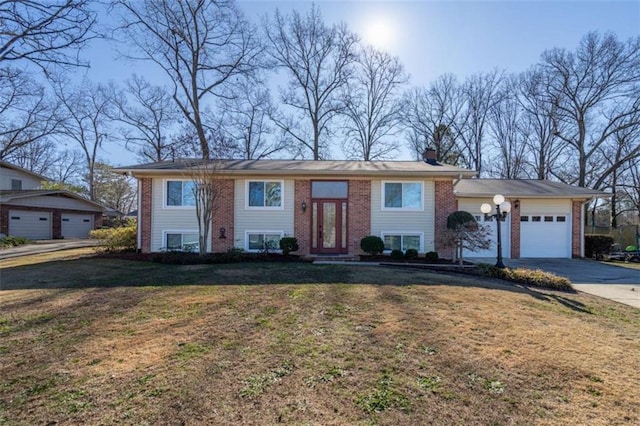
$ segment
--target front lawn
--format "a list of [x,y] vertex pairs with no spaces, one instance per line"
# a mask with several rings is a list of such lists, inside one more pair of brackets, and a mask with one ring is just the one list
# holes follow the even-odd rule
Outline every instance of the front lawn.
[[67,256],[68,260],[13,260],[0,266],[0,424],[344,424],[637,424],[640,420],[640,310],[587,295],[532,291],[483,279],[368,266],[290,264],[172,265]]

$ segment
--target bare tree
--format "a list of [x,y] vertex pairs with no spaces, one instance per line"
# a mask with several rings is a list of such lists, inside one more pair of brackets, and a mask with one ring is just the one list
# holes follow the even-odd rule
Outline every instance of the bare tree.
[[123,124],[121,131],[127,149],[134,149],[141,160],[152,161],[162,161],[171,157],[172,150],[171,143],[167,135],[171,126],[177,123],[179,112],[176,108],[176,104],[168,93],[161,86],[153,86],[142,77],[134,74],[126,83],[126,90],[114,97],[115,110],[113,119]]
[[113,172],[113,167],[106,163],[96,162],[94,169],[94,185],[96,189],[97,198],[96,201],[103,205],[111,208],[118,212],[125,214],[129,213],[135,205],[137,196],[136,190],[130,178],[122,174]]
[[[590,165],[601,162],[598,158],[603,146],[612,141],[612,137],[615,133],[627,128],[640,125],[640,93],[637,88],[640,83],[640,37],[632,38],[625,43],[620,41],[612,34],[603,35],[592,31],[583,38],[575,52],[556,48],[543,53],[541,66],[549,76],[548,95],[558,111],[558,121],[565,125],[556,129],[556,136],[565,142],[577,160],[575,164],[577,171],[571,182],[583,187],[588,185],[598,189],[598,175],[589,176]],[[621,164],[612,164],[613,169]],[[604,171],[610,174],[614,170]]]
[[262,82],[257,82],[252,79],[244,79],[236,85],[234,97],[226,104],[221,121],[220,126],[228,136],[237,146],[237,150],[240,156],[245,159],[259,159],[271,157],[287,149],[286,140],[274,136],[275,130],[269,118],[273,112],[274,108],[269,90],[265,88]]
[[358,57],[356,71],[353,79],[345,85],[346,91],[345,95],[346,103],[345,114],[347,118],[345,128],[348,139],[347,143],[343,149],[348,157],[352,156],[366,161],[386,159],[398,148],[398,144],[394,137],[400,131],[399,127],[403,105],[399,96],[402,86],[408,83],[409,78],[398,58],[376,49],[371,46],[365,46],[361,51]]
[[501,86],[504,80],[504,73],[496,69],[488,73],[475,74],[466,80],[463,86],[462,91],[465,102],[465,109],[463,115],[455,123],[456,136],[463,147],[463,157],[467,166],[476,170],[481,176],[483,166],[482,153],[483,155],[487,121],[490,109],[500,102]]
[[51,66],[88,66],[79,57],[79,52],[94,35],[90,32],[96,21],[96,13],[90,9],[90,0],[0,0],[0,64],[27,61],[38,66],[48,75]]
[[344,103],[341,97],[341,89],[345,87],[353,72],[353,64],[356,58],[355,49],[357,38],[344,24],[330,26],[326,25],[317,7],[313,5],[310,11],[303,16],[295,10],[288,16],[283,16],[277,10],[272,21],[266,20],[265,29],[270,45],[269,52],[277,67],[285,70],[289,76],[288,86],[281,94],[281,102],[293,112],[282,112],[272,117],[276,125],[299,146],[299,155],[311,154],[313,160],[318,160],[327,154],[329,147],[326,137],[331,131],[330,124],[333,118],[344,111]]
[[416,159],[421,160],[426,147],[431,147],[437,151],[440,160],[448,164],[457,165],[461,162],[461,152],[455,132],[456,127],[455,123],[461,119],[465,104],[460,85],[452,74],[446,74],[439,77],[426,89],[418,88],[406,93],[404,120],[408,128],[408,140],[410,148],[414,153]]
[[68,82],[56,81],[55,86],[55,94],[61,105],[61,112],[66,116],[61,126],[60,137],[71,140],[78,144],[84,156],[86,171],[87,194],[91,200],[96,200],[94,172],[99,152],[104,142],[108,137],[108,117],[112,114],[110,110],[113,104],[112,96],[114,88],[101,85],[95,85],[85,80],[79,87],[72,87]]
[[0,159],[5,159],[15,155],[17,151],[25,149],[28,145],[46,138],[56,131],[60,123],[60,118],[56,110],[56,105],[48,97],[43,86],[37,83],[21,70],[10,68],[0,68]]
[[140,55],[129,57],[152,61],[162,69],[173,85],[173,97],[184,117],[193,128],[197,136],[203,159],[211,158],[207,135],[207,110],[214,101],[228,97],[229,86],[237,76],[242,76],[252,73],[258,65],[258,60],[262,51],[255,36],[256,32],[245,19],[233,1],[181,0],[114,0],[112,6],[122,13],[122,24],[119,29]]
[[463,257],[464,250],[474,251],[490,249],[491,243],[490,237],[491,232],[488,226],[478,224],[473,215],[465,211],[456,211],[448,216],[447,221],[447,229],[442,232],[439,239],[438,244],[442,247],[455,249],[455,260],[456,258],[461,266],[464,262]]

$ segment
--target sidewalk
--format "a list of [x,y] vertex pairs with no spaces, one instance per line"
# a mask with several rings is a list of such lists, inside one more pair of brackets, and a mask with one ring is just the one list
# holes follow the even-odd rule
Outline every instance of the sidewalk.
[[90,247],[98,245],[97,240],[85,239],[73,239],[61,240],[44,240],[34,241],[33,243],[10,248],[0,249],[0,260],[5,259],[35,254],[58,251],[77,248]]

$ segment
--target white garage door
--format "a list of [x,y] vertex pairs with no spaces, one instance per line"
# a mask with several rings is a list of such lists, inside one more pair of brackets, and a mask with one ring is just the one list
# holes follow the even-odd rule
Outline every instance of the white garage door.
[[[467,258],[490,257],[497,258],[497,226],[494,218],[485,221],[484,216],[480,211],[480,207],[482,203],[489,203],[493,205],[491,200],[477,199],[466,199],[458,201],[458,210],[466,211],[474,215],[479,224],[487,226],[490,232],[491,247],[486,250],[481,250],[473,252],[466,250],[463,253],[463,257]],[[511,215],[509,214],[504,222],[501,222],[501,230],[502,254],[503,258],[510,258],[510,231]]]
[[528,214],[521,216],[521,257],[526,258],[571,258],[571,226],[568,215],[548,214]]
[[72,238],[88,238],[90,232],[93,228],[93,215],[87,214],[66,214],[62,214],[62,225],[61,229],[63,238],[67,239]]
[[32,240],[52,239],[52,226],[51,213],[49,212],[26,211],[16,210],[9,210],[9,235],[23,237]]

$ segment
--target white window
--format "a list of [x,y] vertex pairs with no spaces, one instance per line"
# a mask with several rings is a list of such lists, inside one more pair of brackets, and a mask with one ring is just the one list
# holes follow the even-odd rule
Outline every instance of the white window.
[[199,250],[199,233],[192,231],[165,231],[165,235],[164,240],[165,244],[164,249],[167,251],[176,251],[195,252]]
[[280,250],[279,243],[284,234],[282,231],[246,231],[245,247],[246,251],[256,251],[267,250],[272,252]]
[[408,249],[414,249],[419,252],[423,252],[423,233],[402,233],[390,232],[386,233],[382,232],[382,238],[384,242],[384,251],[399,250],[405,251]]
[[382,208],[385,209],[422,210],[423,208],[423,184],[420,182],[383,182],[382,188],[383,188],[382,200],[383,204]]
[[283,185],[283,181],[247,181],[246,188],[246,208],[271,209],[282,209],[283,205],[282,200],[283,196],[282,191]]
[[165,207],[190,207],[195,206],[195,185],[193,181],[185,180],[167,180],[165,186]]

